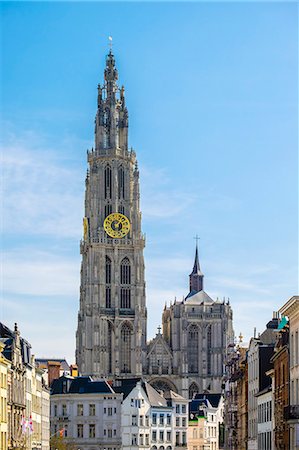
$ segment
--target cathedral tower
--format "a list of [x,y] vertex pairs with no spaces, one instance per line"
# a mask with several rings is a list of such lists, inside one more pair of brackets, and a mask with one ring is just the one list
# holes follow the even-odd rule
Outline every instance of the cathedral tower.
[[107,56],[104,74],[104,84],[98,86],[98,102],[95,123],[95,148],[87,152],[89,169],[86,178],[84,232],[80,247],[82,258],[81,270],[80,307],[78,315],[78,326],[76,338],[76,358],[80,373],[84,375],[107,376],[137,376],[142,374],[146,348],[146,311],[143,250],[146,243],[141,231],[141,216],[139,204],[139,174],[135,152],[128,148],[128,113],[125,102],[124,87],[119,88],[117,83],[118,75],[113,54],[111,50]]

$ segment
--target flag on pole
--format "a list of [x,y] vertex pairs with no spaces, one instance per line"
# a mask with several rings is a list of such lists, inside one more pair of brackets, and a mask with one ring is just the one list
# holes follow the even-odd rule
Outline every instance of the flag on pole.
[[28,424],[24,416],[22,416],[21,423],[22,433],[25,434],[27,429]]
[[30,414],[29,423],[29,433],[32,434],[33,432],[33,426],[32,417]]

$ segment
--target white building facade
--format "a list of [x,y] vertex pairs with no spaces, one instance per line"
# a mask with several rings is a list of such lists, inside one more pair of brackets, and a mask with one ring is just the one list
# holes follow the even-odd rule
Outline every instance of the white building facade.
[[121,414],[120,416],[122,395],[115,393],[106,381],[94,381],[89,377],[81,377],[74,379],[70,377],[63,377],[53,382],[51,396],[51,435],[58,436],[62,434],[66,442],[74,443],[81,450],[117,450],[121,448]]
[[273,413],[272,415],[273,407],[273,396],[272,389],[271,387],[263,392],[257,394],[258,421],[257,429],[258,435],[258,450],[273,450]]
[[[163,394],[164,396],[159,393],[148,383],[140,380],[132,388],[129,393],[126,393],[123,401],[121,417],[122,429],[121,433],[122,439],[123,450],[137,450],[141,448],[147,450],[170,450],[187,448],[187,435],[188,401],[172,391]],[[127,391],[124,383],[120,390]]]

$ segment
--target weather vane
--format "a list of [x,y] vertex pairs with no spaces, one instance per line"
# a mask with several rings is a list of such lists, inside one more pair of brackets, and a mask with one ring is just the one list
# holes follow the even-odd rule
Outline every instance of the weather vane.
[[110,51],[112,51],[113,41],[113,40],[112,36],[110,36],[108,37],[109,43]]

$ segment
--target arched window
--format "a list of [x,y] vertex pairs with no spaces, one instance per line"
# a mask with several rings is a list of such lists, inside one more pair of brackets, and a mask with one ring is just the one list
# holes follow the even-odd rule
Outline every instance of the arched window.
[[211,373],[211,355],[212,339],[211,328],[211,324],[207,329],[207,374],[210,375]]
[[118,198],[120,199],[124,199],[125,191],[125,177],[124,170],[122,166],[120,166],[118,170]]
[[120,307],[122,308],[129,309],[131,306],[131,286],[130,288],[131,280],[131,268],[129,259],[126,257],[121,261],[120,270],[120,285],[121,283],[120,292]]
[[121,284],[129,285],[131,282],[131,268],[129,259],[126,256],[121,262]]
[[189,388],[189,399],[193,399],[194,397],[199,391],[197,384],[194,382],[192,382]]
[[110,258],[106,256],[105,267],[105,275],[106,289],[105,293],[106,297],[106,308],[111,308],[111,262]]
[[105,169],[104,176],[104,186],[105,198],[107,199],[111,199],[112,195],[112,173],[111,169],[109,165],[107,165]]
[[126,323],[122,326],[121,331],[121,335],[120,356],[120,371],[123,373],[130,373],[131,371],[131,329],[130,324]]
[[195,325],[191,325],[188,330],[188,369],[189,373],[198,373],[198,360],[199,356],[198,351],[198,337],[199,339],[198,327]]

